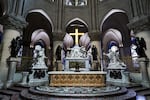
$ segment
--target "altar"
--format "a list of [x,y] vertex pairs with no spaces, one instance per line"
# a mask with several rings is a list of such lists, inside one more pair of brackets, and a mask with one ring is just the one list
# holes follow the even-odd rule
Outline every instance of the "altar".
[[48,72],[49,78],[50,79],[49,86],[87,86],[102,87],[106,85],[105,82],[105,80],[106,72],[100,71],[91,71],[87,72],[83,71],[85,72],[81,72],[65,71],[50,71],[52,72]]
[[[68,87],[73,86],[73,87],[77,86],[98,87],[102,87],[106,85],[105,82],[106,72],[102,71],[91,71],[90,72],[92,59],[91,50],[89,49],[90,45],[90,39],[87,33],[86,34],[77,32],[79,31],[77,30],[79,29],[75,29],[75,33],[66,34],[64,38],[64,43],[63,41],[64,48],[62,51],[62,57],[63,67],[63,71],[52,71],[48,72],[50,83],[49,81],[49,86],[52,87],[56,86],[57,87],[62,87],[60,86]],[[73,38],[69,35],[75,35],[75,44],[73,47]],[[80,37],[80,41],[78,41],[79,35],[83,35]],[[86,43],[85,41],[86,38]]]

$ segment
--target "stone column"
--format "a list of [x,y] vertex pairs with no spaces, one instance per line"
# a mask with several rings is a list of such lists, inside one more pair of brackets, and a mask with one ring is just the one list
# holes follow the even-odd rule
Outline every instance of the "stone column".
[[[133,15],[128,26],[130,29],[131,31],[132,29],[135,34],[135,36],[139,37],[143,37],[145,40],[147,44],[147,48],[148,48],[146,52],[146,54],[148,57],[149,59],[150,57],[149,49],[150,47],[148,44],[150,43],[149,38],[150,34],[149,36],[150,27],[149,22],[150,24],[149,15],[149,11],[148,9],[150,6],[149,7],[150,4],[149,0],[131,0],[130,3],[132,5],[131,8],[132,8],[131,10],[133,14]],[[150,72],[148,69],[150,69],[146,67],[148,67],[147,63],[148,64],[145,58],[140,58],[139,61],[141,62],[139,62],[141,66],[142,79],[142,81],[143,79],[142,84],[145,86],[149,87],[150,85],[148,76],[148,72],[149,74]],[[141,10],[141,13],[139,13],[139,10]],[[138,9],[137,7],[138,4]],[[139,2],[136,2],[137,1]]]
[[64,71],[69,71],[69,60],[68,59],[64,59],[67,61],[65,61],[65,65],[64,68],[65,66]]
[[6,61],[8,58],[9,57],[10,57],[9,47],[11,43],[11,41],[12,39],[17,37],[18,36],[19,36],[22,31],[22,27],[23,29],[27,24],[24,19],[20,16],[19,18],[19,16],[15,16],[15,14],[9,14],[11,15],[6,15],[0,18],[0,22],[3,24],[4,28],[4,37],[2,43],[3,43],[2,54],[0,65],[1,72],[0,73],[0,79],[4,79],[2,80],[6,81],[7,73],[8,70]]
[[1,76],[0,79],[3,79],[5,81],[7,77],[7,72],[8,70],[6,61],[7,59],[10,55],[9,47],[12,39],[16,37],[20,34],[17,30],[9,29],[5,29],[4,32],[3,44],[2,53],[0,65],[0,70],[1,68],[0,73],[1,73],[0,76]]
[[102,45],[102,41],[100,41],[100,62],[101,66],[100,71],[104,71],[104,63],[103,54]]
[[23,11],[24,3],[25,0],[19,0],[18,3],[19,3],[18,10],[18,15],[22,15],[23,12],[21,11]]
[[8,62],[8,73],[7,80],[6,87],[9,87],[13,85],[13,81],[16,70],[17,62],[18,64],[18,59],[16,58],[10,57],[12,58],[8,59],[7,64]]
[[20,35],[20,32],[16,30],[12,29],[5,29],[4,32],[3,45],[2,53],[1,62],[5,62],[6,60],[10,55],[9,47],[11,43],[11,41],[14,37],[15,38]]
[[95,13],[96,8],[95,1],[97,0],[90,0],[90,4],[91,14],[91,25],[92,23],[91,27],[93,31],[96,31],[96,11]]
[[150,87],[150,82],[148,74],[148,72],[149,60],[144,58],[139,58],[139,62],[141,69],[142,76],[142,80],[141,84],[146,87]]
[[58,15],[57,19],[58,23],[57,21],[58,24],[57,25],[58,33],[62,31],[62,26],[63,12],[63,0],[58,0],[58,13],[57,11]]
[[[150,27],[149,22],[150,24],[149,16],[147,11],[148,10],[144,9],[149,7],[150,2],[146,2],[148,3],[148,5],[142,6],[139,4],[139,8],[141,8],[142,8],[142,9],[143,11],[141,12],[145,12],[145,14],[141,13],[140,14],[140,15],[137,14],[139,9],[136,8],[136,4],[139,3],[140,3],[140,2],[135,2],[136,0],[130,0],[133,2],[131,2],[133,7],[130,7],[135,9],[132,11],[132,12],[134,16],[133,15],[128,25],[128,26],[131,31],[132,29],[136,37],[143,37],[145,39],[147,46],[148,50],[147,48],[146,54],[148,57],[149,59],[150,57],[149,49],[150,47],[148,44],[150,43],[149,38],[150,34],[149,36]],[[141,4],[142,2],[143,3],[145,4],[144,2],[148,0],[142,0]],[[141,7],[145,7],[146,8],[143,8]],[[140,0],[137,0],[138,1]],[[150,71],[149,72],[150,74]]]

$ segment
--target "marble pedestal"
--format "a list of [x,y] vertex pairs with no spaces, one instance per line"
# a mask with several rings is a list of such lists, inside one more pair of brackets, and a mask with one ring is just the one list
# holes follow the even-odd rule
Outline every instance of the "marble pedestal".
[[[87,58],[65,58],[65,62],[64,71],[70,71],[70,65],[71,67],[70,63],[73,62],[79,63],[77,62],[82,63],[80,62],[84,63],[85,68],[82,68],[82,72],[84,70],[85,71],[89,71],[90,69],[89,59]],[[79,65],[79,67],[80,67],[80,66]],[[75,69],[75,68],[74,67],[74,69]],[[80,71],[80,68],[79,69]]]
[[107,69],[107,73],[106,80],[107,82],[118,83],[129,83],[129,72],[126,72],[126,68],[124,67],[108,67]]
[[7,62],[9,68],[8,69],[7,83],[5,84],[6,88],[12,86],[13,84],[14,75],[16,71],[16,67],[18,62],[18,60],[19,59],[15,58],[12,57],[8,59]]
[[36,86],[43,85],[47,85],[49,81],[48,78],[47,68],[34,68],[33,70],[32,68],[30,75],[29,73],[29,78],[28,85],[31,86]]
[[22,72],[22,78],[21,83],[17,83],[19,84],[17,85],[26,86],[28,85],[27,80],[29,73],[30,72]]
[[146,87],[149,87],[150,89],[150,82],[148,74],[148,73],[147,69],[148,71],[147,67],[149,66],[149,59],[141,58],[139,58],[139,62],[141,69],[142,76],[142,80],[141,84]]
[[106,85],[105,82],[105,80],[106,72],[100,71],[79,72],[65,71],[50,71],[52,72],[48,72],[49,76],[49,80],[50,80],[49,86],[85,86],[90,87],[88,86],[97,87],[102,87]]

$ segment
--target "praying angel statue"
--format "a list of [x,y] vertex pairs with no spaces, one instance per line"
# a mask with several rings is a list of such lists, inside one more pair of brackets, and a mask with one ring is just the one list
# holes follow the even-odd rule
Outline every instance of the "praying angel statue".
[[33,53],[35,54],[33,55],[34,63],[31,65],[34,67],[41,67],[39,68],[43,67],[46,67],[45,60],[46,56],[45,58],[44,47],[43,49],[40,45],[36,45]]
[[109,48],[109,53],[105,54],[107,53],[103,53],[103,55],[107,56],[109,59],[109,63],[108,67],[125,67],[126,65],[120,60],[119,55],[118,47],[116,46],[112,46],[110,50]]

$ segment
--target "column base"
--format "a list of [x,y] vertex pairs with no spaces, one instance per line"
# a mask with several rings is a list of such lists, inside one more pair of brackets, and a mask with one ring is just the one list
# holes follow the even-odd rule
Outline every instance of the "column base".
[[143,58],[139,58],[139,63],[141,67],[142,79],[141,84],[146,87],[150,87],[150,81],[148,73],[148,69],[147,69],[149,65],[149,59],[148,59],[144,57]]
[[3,87],[3,84],[1,80],[0,81],[0,89],[4,88]]
[[149,88],[150,88],[150,82],[144,81],[141,82],[142,86]]
[[27,86],[28,85],[27,80],[27,79],[29,72],[22,72],[22,79],[21,83],[17,83],[22,86]]
[[13,85],[13,81],[11,80],[10,80],[6,82],[5,87],[6,88],[11,87]]

